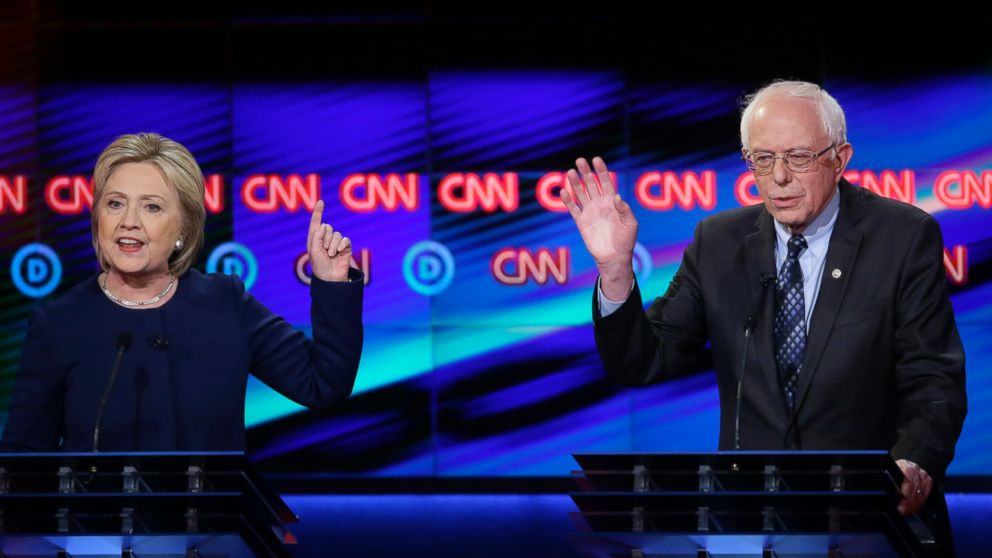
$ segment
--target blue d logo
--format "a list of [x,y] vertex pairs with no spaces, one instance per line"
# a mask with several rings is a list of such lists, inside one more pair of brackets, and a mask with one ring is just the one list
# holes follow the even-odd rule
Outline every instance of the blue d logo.
[[423,241],[413,245],[404,256],[402,268],[404,277],[411,289],[424,296],[432,296],[438,294],[446,289],[453,279],[455,271],[454,260],[450,251],[442,244],[432,241]]
[[246,290],[250,290],[257,278],[258,270],[257,260],[248,248],[238,242],[227,242],[219,246],[212,251],[207,262],[207,273],[219,272],[224,274],[238,276],[244,282]]
[[20,292],[27,296],[34,298],[41,298],[51,293],[58,285],[62,275],[62,266],[59,258],[55,252],[45,244],[37,243],[32,243],[24,246],[17,251],[12,261],[10,270],[13,283]]

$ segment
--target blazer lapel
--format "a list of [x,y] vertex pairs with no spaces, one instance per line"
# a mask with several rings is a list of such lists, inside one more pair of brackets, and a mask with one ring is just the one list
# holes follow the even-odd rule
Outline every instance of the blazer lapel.
[[823,274],[807,337],[806,352],[797,387],[797,412],[801,409],[807,395],[833,328],[834,323],[850,278],[863,235],[855,226],[861,216],[862,211],[860,198],[856,194],[855,187],[842,179],[840,186],[840,204],[838,217],[831,235]]
[[763,209],[760,213],[755,223],[757,230],[745,238],[745,257],[753,307],[757,318],[753,331],[753,343],[758,356],[758,360],[766,385],[771,387],[770,391],[777,400],[768,408],[777,409],[785,409],[785,400],[779,382],[774,358],[773,337],[772,332],[774,308],[774,283],[766,279],[775,277],[776,273],[774,256],[775,242],[775,231],[772,219],[769,213]]

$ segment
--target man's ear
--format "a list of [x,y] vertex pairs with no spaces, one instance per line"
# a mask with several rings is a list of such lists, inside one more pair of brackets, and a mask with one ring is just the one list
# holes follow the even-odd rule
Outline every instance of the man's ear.
[[849,143],[845,143],[835,148],[836,154],[834,161],[834,168],[835,180],[839,181],[853,156],[853,146]]

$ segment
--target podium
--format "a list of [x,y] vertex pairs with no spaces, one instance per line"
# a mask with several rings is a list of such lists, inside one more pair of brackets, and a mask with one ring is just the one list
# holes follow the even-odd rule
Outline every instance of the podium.
[[577,547],[585,556],[608,557],[778,557],[911,557],[935,555],[936,549],[930,529],[917,517],[903,518],[897,511],[903,474],[885,451],[839,452],[738,452],[645,454],[573,454],[583,470],[572,473],[581,491],[571,495],[579,510],[571,515],[580,532],[573,537]]
[[285,524],[299,521],[278,495],[269,489],[241,452],[208,453],[0,453],[0,556],[50,556],[55,557],[110,556],[138,557],[183,556],[190,558],[214,556],[290,556],[285,544],[296,542]]

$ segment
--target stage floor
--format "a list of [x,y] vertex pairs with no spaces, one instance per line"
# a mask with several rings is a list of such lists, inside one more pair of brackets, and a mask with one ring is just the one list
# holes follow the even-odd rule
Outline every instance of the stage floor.
[[[568,514],[577,509],[566,494],[387,495],[377,494],[345,495],[284,495],[285,502],[300,516],[300,523],[293,530],[299,541],[294,551],[295,556],[318,557],[360,557],[377,556],[506,558],[543,557],[580,557],[570,540],[570,535],[576,533]],[[992,537],[992,494],[951,493],[947,497],[959,556],[983,556]]]

